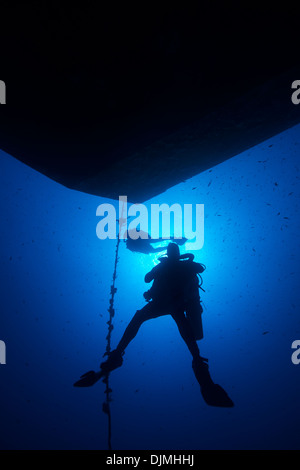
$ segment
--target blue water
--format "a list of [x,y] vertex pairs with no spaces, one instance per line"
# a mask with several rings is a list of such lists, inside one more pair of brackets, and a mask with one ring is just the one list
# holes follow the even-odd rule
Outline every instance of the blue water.
[[[112,398],[112,444],[114,449],[299,449],[300,436],[300,367],[291,362],[291,343],[300,337],[299,310],[300,251],[299,184],[300,129],[299,125],[167,191],[147,203],[155,202],[205,204],[204,248],[194,252],[196,260],[205,264],[203,303],[204,339],[198,343],[202,354],[208,358],[213,379],[224,387],[236,404],[232,409],[211,408],[204,403],[192,371],[190,355],[170,317],[163,317],[144,324],[126,352],[123,366],[111,374]],[[7,365],[0,365],[1,396],[0,417],[0,449],[107,449],[107,417],[102,411],[105,386],[100,382],[91,389],[75,389],[72,385],[84,371],[98,367],[106,346],[109,294],[113,271],[115,240],[100,241],[96,236],[96,209],[99,204],[112,201],[66,189],[0,151],[1,233],[0,255],[1,297],[0,339],[6,343]],[[114,348],[133,313],[144,304],[143,293],[146,289],[143,278],[156,262],[156,256],[131,253],[122,241],[118,268],[115,327],[111,336]]]

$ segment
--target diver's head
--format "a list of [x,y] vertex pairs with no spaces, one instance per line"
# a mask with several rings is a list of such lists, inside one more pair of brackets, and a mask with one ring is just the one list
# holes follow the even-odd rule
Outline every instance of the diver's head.
[[169,259],[174,260],[178,260],[180,256],[180,251],[178,245],[175,243],[169,243],[168,247],[167,248],[167,255]]

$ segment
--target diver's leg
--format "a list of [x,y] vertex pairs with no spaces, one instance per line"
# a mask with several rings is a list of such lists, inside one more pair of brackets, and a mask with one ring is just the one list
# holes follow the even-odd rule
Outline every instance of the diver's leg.
[[113,370],[122,365],[123,361],[122,357],[128,344],[133,340],[143,322],[152,318],[156,318],[159,314],[159,310],[156,304],[149,302],[149,303],[142,308],[143,309],[137,311],[130,322],[126,328],[124,333],[116,349],[112,351],[109,355],[108,359],[100,365],[101,370],[108,373]]
[[130,322],[126,328],[124,333],[116,349],[118,351],[122,353],[124,352],[128,345],[134,338],[138,332],[141,325],[146,321],[150,319],[154,318],[158,316],[158,308],[153,302],[149,302],[148,304],[144,306],[141,310],[137,310],[137,311]]
[[179,311],[173,314],[172,313],[172,317],[176,323],[180,334],[183,339],[185,342],[194,359],[196,359],[200,357],[200,353],[199,348],[194,336],[192,328],[190,323],[186,317],[183,311]]
[[172,316],[176,323],[180,333],[188,348],[191,353],[193,358],[192,363],[192,367],[197,380],[201,387],[207,385],[213,384],[212,380],[210,376],[208,368],[207,359],[200,356],[200,352],[194,335],[193,330],[189,321],[184,314],[184,312],[179,310],[172,315]]
[[206,403],[213,406],[232,407],[233,403],[224,390],[219,385],[215,385],[210,375],[207,360],[201,357],[197,343],[194,336],[192,328],[189,321],[185,316],[183,311],[178,311],[172,315],[178,327],[180,333],[187,345],[193,357],[192,366],[195,376],[200,386],[202,395]]

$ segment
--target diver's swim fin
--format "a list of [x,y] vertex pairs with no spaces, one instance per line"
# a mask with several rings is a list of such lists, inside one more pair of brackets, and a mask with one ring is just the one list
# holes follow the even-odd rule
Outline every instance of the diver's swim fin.
[[234,404],[226,392],[220,385],[216,384],[211,384],[207,386],[202,386],[201,389],[202,396],[207,405],[218,407],[226,407],[230,408],[234,406]]
[[233,407],[234,403],[227,394],[225,390],[219,385],[214,383],[210,375],[207,364],[203,357],[193,361],[192,365],[195,376],[200,386],[201,391],[203,399],[207,404],[211,406],[222,407]]
[[96,372],[92,370],[82,375],[78,381],[74,383],[73,387],[88,387],[92,386],[97,382],[105,375],[103,371],[100,371]]
[[92,386],[96,383],[103,377],[107,376],[113,370],[121,366],[123,362],[123,357],[124,352],[120,352],[116,350],[109,352],[107,360],[100,364],[100,371],[96,372],[92,370],[82,375],[78,381],[74,383],[74,387],[88,387]]

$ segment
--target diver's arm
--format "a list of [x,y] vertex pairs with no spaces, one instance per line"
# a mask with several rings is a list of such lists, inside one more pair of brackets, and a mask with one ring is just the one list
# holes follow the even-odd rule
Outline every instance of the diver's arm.
[[155,277],[156,275],[157,267],[158,266],[154,267],[151,271],[146,274],[144,279],[146,283],[150,283]]

